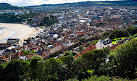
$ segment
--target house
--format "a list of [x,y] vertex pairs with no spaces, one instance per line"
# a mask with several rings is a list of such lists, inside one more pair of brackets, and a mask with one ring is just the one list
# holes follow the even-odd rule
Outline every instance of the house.
[[3,49],[5,49],[11,46],[10,44],[2,43],[0,45],[0,50]]
[[19,44],[19,39],[15,39],[17,38],[13,39],[9,39],[7,40],[7,44]]
[[102,49],[106,47],[111,47],[112,45],[112,41],[108,38],[107,38],[103,40],[99,40],[96,44],[96,48],[98,49]]

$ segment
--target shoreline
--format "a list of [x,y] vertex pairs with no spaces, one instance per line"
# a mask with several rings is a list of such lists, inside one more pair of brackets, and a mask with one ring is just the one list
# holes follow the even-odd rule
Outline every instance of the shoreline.
[[[0,37],[0,43],[6,43],[8,38],[18,38],[21,40],[19,41],[24,41],[24,40],[29,38],[30,37],[36,36],[38,32],[36,29],[37,28],[30,27],[30,26],[18,23],[0,23],[0,27],[5,27],[8,29],[3,29],[1,34]],[[10,34],[15,34],[13,36]]]

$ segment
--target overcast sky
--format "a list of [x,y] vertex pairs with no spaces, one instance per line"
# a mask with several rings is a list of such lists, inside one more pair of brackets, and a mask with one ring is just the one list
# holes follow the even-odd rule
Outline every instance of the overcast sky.
[[87,1],[119,1],[117,0],[0,0],[0,3],[8,3],[12,5],[19,6],[26,6],[35,5],[48,4],[53,4],[66,3],[76,2]]

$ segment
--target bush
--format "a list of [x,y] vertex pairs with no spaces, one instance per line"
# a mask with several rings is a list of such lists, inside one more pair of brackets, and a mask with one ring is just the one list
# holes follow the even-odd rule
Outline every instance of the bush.
[[99,77],[96,75],[93,76],[87,79],[81,80],[84,81],[110,81],[111,78],[109,76],[105,76],[103,75],[104,76],[99,76]]

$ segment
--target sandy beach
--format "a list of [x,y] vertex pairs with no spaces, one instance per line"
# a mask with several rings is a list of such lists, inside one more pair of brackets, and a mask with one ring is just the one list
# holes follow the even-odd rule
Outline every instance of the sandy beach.
[[5,28],[1,29],[0,30],[2,30],[2,32],[0,34],[0,43],[6,43],[7,39],[10,38],[19,38],[21,42],[22,41],[25,39],[28,39],[30,37],[35,36],[38,32],[35,28],[31,27],[27,26],[29,25],[19,24],[5,23],[0,23],[0,28],[3,27]]

